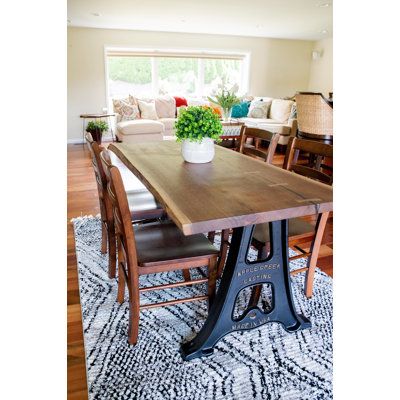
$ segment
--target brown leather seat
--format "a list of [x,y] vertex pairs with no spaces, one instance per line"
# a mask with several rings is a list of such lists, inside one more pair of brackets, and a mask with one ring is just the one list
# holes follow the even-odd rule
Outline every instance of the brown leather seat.
[[202,234],[186,236],[179,230],[174,223],[167,221],[163,221],[134,226],[135,239],[136,245],[138,264],[143,267],[149,264],[161,264],[165,261],[169,262],[173,259],[180,259],[191,258],[199,256],[218,255],[219,250],[213,246],[207,238]]
[[[288,235],[289,239],[299,239],[303,236],[306,237],[314,235],[315,231],[315,227],[312,223],[307,222],[300,218],[296,218],[288,220],[288,226],[289,234]],[[257,224],[254,230],[253,238],[262,243],[266,243],[270,242],[269,229],[269,224]]]

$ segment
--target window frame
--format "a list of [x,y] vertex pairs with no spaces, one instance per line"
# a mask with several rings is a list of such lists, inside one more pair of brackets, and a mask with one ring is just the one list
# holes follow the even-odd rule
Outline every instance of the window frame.
[[117,56],[119,52],[122,56],[135,56],[150,57],[151,61],[152,85],[152,91],[151,96],[155,97],[159,95],[159,82],[157,57],[188,58],[197,58],[198,68],[197,74],[198,78],[198,85],[196,85],[196,90],[195,97],[205,97],[204,90],[204,59],[233,59],[241,61],[241,81],[239,85],[240,92],[244,94],[248,93],[249,85],[250,58],[251,52],[238,52],[226,51],[204,50],[200,49],[194,50],[193,49],[187,50],[136,48],[131,48],[111,46],[104,46],[105,82],[105,92],[108,108],[112,109],[111,99],[109,93],[109,81],[108,58],[111,54]]

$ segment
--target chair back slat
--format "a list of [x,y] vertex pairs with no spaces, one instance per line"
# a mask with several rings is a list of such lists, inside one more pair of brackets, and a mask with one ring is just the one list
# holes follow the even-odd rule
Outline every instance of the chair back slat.
[[134,232],[132,224],[130,211],[126,193],[123,183],[120,171],[117,167],[112,165],[109,150],[105,149],[100,154],[101,163],[107,179],[107,191],[108,197],[111,203],[114,223],[115,231],[119,244],[124,252],[124,256],[128,263],[128,265],[137,266],[137,259],[135,242],[134,237]]
[[332,180],[332,177],[322,172],[310,167],[301,165],[292,165],[291,170],[292,171],[304,176],[320,181],[327,184],[331,184]]
[[[333,156],[333,145],[318,142],[310,140],[300,139],[295,137],[291,137],[288,143],[283,168],[299,174],[322,182],[331,185],[333,180],[332,176],[325,173],[320,170],[320,160],[325,157],[332,158]],[[303,165],[298,163],[298,153],[302,151],[316,157],[316,162],[311,165]]]
[[[268,131],[263,129],[255,128],[251,128],[244,126],[241,132],[240,145],[239,152],[246,155],[263,159],[266,163],[271,164],[275,153],[279,138],[279,134]],[[266,151],[259,148],[259,144],[261,140],[269,142],[268,148]],[[255,142],[255,146],[250,146],[246,144],[247,138],[253,138]]]

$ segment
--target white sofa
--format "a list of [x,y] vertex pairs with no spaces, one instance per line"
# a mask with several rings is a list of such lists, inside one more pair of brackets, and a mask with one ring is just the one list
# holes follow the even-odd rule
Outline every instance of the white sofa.
[[[115,132],[119,140],[123,142],[134,142],[161,141],[166,137],[175,136],[174,126],[176,118],[171,116],[176,114],[176,107],[168,109],[156,107],[157,113],[159,118],[155,120],[142,118],[133,120],[121,121],[120,115],[116,114]],[[250,117],[238,118],[239,121],[244,122],[246,126],[268,130],[280,134],[279,144],[283,145],[287,144],[290,136],[295,136],[297,131],[297,120],[293,116],[293,106],[294,102],[290,100],[275,99],[267,97],[257,97],[253,100],[261,100],[271,103],[268,114],[268,118],[254,118]],[[206,105],[210,103],[203,99],[188,99],[188,105]]]
[[295,109],[294,102],[290,100],[276,99],[265,97],[257,97],[253,100],[260,100],[271,103],[268,113],[268,118],[255,118],[249,117],[239,118],[238,120],[246,124],[246,126],[253,127],[270,131],[274,133],[279,133],[280,135],[278,144],[285,145],[288,143],[290,136],[296,136],[297,130],[297,119],[293,117],[295,114]]

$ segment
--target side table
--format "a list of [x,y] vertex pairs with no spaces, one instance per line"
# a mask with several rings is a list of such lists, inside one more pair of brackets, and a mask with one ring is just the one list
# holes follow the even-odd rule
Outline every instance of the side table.
[[223,129],[223,134],[219,138],[223,141],[219,144],[225,147],[235,149],[239,146],[237,142],[240,138],[242,126],[244,126],[244,123],[233,119],[234,120],[224,121],[221,122]]
[[85,137],[86,119],[95,119],[95,120],[103,118],[107,118],[109,127],[111,132],[112,140],[115,141],[115,138],[110,118],[111,117],[115,116],[115,114],[113,113],[93,113],[89,114],[81,114],[80,117],[83,121],[82,128],[82,134],[83,144],[85,144]]

